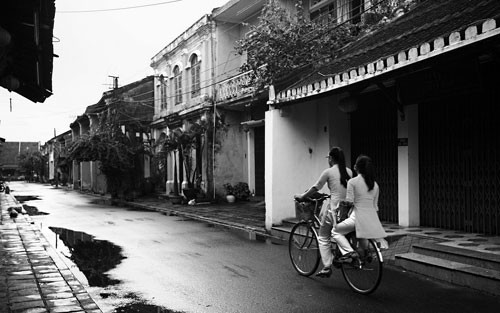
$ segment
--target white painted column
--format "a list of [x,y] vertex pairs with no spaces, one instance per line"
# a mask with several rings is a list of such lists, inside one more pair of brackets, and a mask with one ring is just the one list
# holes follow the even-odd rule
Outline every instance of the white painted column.
[[247,157],[248,179],[248,183],[250,191],[254,194],[255,194],[255,132],[253,127],[248,130],[247,135]]
[[270,230],[272,226],[281,224],[283,220],[294,216],[294,209],[293,194],[298,191],[294,184],[297,180],[294,176],[294,171],[300,163],[295,160],[296,155],[292,154],[293,148],[291,142],[295,137],[293,133],[293,124],[288,117],[283,117],[280,109],[270,108],[265,114],[265,192],[266,214],[265,225],[266,229]]
[[405,111],[406,117],[404,121],[401,121],[398,111],[398,201],[398,217],[400,226],[420,226],[419,191],[419,170],[418,123],[418,104],[405,106]]
[[278,140],[273,126],[278,122],[275,120],[279,118],[279,111],[270,107],[268,111],[265,112],[265,183],[265,201],[266,205],[265,228],[269,231],[273,225],[273,211],[275,211],[275,202],[277,206],[278,200],[273,192],[275,188],[274,175],[275,177],[273,170],[277,171],[273,164],[276,158],[274,148],[273,150],[274,142]]

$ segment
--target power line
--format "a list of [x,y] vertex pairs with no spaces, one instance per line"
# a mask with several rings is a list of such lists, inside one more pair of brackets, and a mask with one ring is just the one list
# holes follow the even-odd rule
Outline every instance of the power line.
[[157,3],[156,3],[141,5],[126,7],[116,8],[102,9],[86,10],[82,10],[62,11],[55,11],[58,13],[83,13],[102,12],[113,11],[124,10],[140,8],[154,6],[183,1],[181,0],[170,0],[172,1],[168,1]]

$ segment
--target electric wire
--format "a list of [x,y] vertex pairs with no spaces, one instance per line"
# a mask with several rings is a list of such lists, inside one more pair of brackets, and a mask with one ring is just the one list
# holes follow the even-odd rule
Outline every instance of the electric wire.
[[[221,82],[235,76],[226,76],[229,74],[239,69],[242,66],[238,66],[227,70],[217,75],[215,79],[211,78],[199,82],[205,84],[208,80],[213,82],[204,85],[198,89],[201,90],[206,89],[218,84]],[[138,95],[130,96],[133,98],[148,94],[153,94],[153,97],[140,100],[131,100],[117,99],[109,103],[110,104],[121,102],[122,103],[134,103],[150,107],[145,102],[151,102],[156,103],[157,101],[161,101],[161,97],[154,98],[155,89],[152,90]],[[224,62],[213,67],[205,69],[199,73],[205,73],[209,71],[212,71],[218,67],[225,66],[231,61],[232,61],[242,57],[236,54],[234,58],[229,58]],[[183,97],[191,93],[191,91],[189,90],[178,94],[172,94],[165,97],[168,103],[179,95]],[[359,15],[374,8],[387,0],[381,0],[359,13]],[[352,19],[347,19],[341,23],[328,22],[334,25],[330,30],[330,31],[352,20]],[[244,22],[240,22],[223,31],[224,34],[231,30],[244,24]],[[342,15],[344,17],[347,15],[352,15],[352,13],[355,9],[359,9],[361,5],[355,8],[354,8]],[[320,60],[313,60],[303,67],[311,65]],[[167,2],[158,3],[153,5],[165,4],[176,1],[169,1]],[[216,80],[221,77],[224,76],[224,79]]]
[[161,5],[173,3],[177,2],[181,2],[183,0],[169,0],[171,1],[166,1],[157,3],[147,4],[134,6],[126,7],[115,8],[103,9],[83,10],[58,11],[56,9],[56,13],[87,13],[104,12],[115,11],[133,9],[148,7]]

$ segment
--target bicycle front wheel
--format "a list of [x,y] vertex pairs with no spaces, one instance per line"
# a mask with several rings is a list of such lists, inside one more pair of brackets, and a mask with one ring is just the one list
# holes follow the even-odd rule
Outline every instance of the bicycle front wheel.
[[302,221],[296,224],[292,229],[289,239],[289,253],[291,261],[294,267],[299,274],[305,276],[310,276],[317,270],[320,260],[319,248],[316,230],[314,228],[310,223]]
[[374,240],[358,239],[354,237],[349,240],[354,250],[358,252],[360,256],[359,259],[355,259],[350,263],[342,263],[342,272],[345,279],[351,289],[360,294],[369,294],[376,290],[382,278],[383,262],[380,252],[378,249]]

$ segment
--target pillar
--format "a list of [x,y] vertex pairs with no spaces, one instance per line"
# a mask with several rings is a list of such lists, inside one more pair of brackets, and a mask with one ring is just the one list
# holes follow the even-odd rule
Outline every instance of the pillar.
[[401,120],[398,113],[398,215],[399,225],[407,227],[420,225],[419,190],[419,168],[418,125],[418,104],[405,106],[405,119]]

